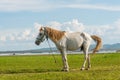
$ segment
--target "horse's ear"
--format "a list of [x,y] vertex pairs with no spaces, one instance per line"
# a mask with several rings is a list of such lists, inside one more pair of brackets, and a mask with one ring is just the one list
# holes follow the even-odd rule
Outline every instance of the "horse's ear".
[[43,31],[45,29],[42,27],[41,26],[40,31]]

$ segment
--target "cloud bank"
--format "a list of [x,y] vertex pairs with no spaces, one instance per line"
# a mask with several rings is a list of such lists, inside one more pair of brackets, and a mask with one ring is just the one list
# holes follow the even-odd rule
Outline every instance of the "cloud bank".
[[59,29],[57,30],[62,30],[72,32],[78,31],[82,32],[86,32],[90,34],[90,35],[94,35],[93,34],[101,36],[105,44],[106,43],[115,43],[120,41],[119,34],[120,36],[120,19],[119,19],[111,24],[99,25],[100,26],[92,25],[86,25],[81,22],[80,22],[76,19],[72,19],[74,20],[64,22],[62,23],[56,21],[52,21],[45,24],[41,24],[36,22],[34,23],[34,27],[27,29],[23,30],[25,29],[19,31],[19,33],[17,30],[11,31],[8,30],[6,33],[4,30],[0,32],[1,33],[0,36],[0,42],[6,42],[11,41],[15,42],[19,41],[18,42],[20,41],[22,42],[29,41],[34,41],[39,31],[39,28],[42,26],[48,26],[52,28]]

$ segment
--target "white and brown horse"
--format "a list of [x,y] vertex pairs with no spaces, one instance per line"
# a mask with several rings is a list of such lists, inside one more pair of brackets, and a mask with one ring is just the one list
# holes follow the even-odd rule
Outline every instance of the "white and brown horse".
[[67,61],[67,57],[66,50],[70,50],[70,51],[79,49],[82,50],[83,50],[85,57],[83,64],[81,68],[81,70],[84,70],[85,68],[86,61],[88,61],[88,68],[87,68],[88,70],[91,66],[90,61],[90,57],[88,51],[92,39],[97,42],[97,44],[94,50],[93,49],[93,53],[94,53],[100,49],[102,44],[102,42],[101,38],[95,35],[90,35],[86,33],[82,32],[77,32],[71,33],[63,31],[60,31],[52,28],[46,27],[41,27],[39,31],[39,33],[36,39],[35,44],[38,45],[42,42],[47,38],[50,38],[55,44],[57,48],[60,52],[62,56],[63,66],[63,71],[69,71],[69,66]]

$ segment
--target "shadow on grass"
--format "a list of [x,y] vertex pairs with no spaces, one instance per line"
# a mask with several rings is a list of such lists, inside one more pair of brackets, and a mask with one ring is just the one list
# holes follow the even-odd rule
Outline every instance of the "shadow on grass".
[[52,69],[45,69],[47,70],[43,69],[21,69],[19,70],[8,70],[0,71],[0,74],[13,74],[26,73],[40,73],[53,72],[63,72],[60,70],[55,69],[57,70],[53,69],[55,70]]
[[[19,74],[19,73],[47,73],[47,72],[66,72],[61,70],[61,69],[19,69],[19,70],[4,70],[2,71],[0,70],[0,74]],[[79,69],[70,69],[70,71],[69,72],[79,72],[79,71],[82,72],[82,70]],[[89,70],[83,70],[83,71],[89,71]],[[91,71],[91,70],[90,71]]]

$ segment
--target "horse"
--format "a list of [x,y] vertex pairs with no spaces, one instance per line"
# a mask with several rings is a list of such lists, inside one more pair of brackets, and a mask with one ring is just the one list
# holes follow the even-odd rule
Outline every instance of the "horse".
[[67,50],[71,51],[80,49],[81,50],[83,51],[84,55],[84,61],[82,65],[81,70],[85,70],[85,67],[87,60],[88,62],[88,68],[87,66],[86,70],[89,70],[91,67],[90,60],[90,56],[88,52],[92,39],[97,43],[94,49],[93,48],[93,53],[97,52],[99,49],[100,51],[100,49],[102,45],[102,39],[96,35],[89,35],[88,33],[82,32],[72,32],[72,33],[70,32],[57,30],[49,27],[42,27],[39,29],[39,33],[35,41],[36,46],[37,45],[40,45],[41,42],[45,41],[45,39],[49,39],[48,38],[53,41],[53,42],[56,46],[57,48],[60,52],[62,56],[63,67],[62,71],[69,71],[69,66],[67,60],[67,53],[66,55]]

